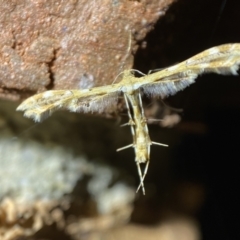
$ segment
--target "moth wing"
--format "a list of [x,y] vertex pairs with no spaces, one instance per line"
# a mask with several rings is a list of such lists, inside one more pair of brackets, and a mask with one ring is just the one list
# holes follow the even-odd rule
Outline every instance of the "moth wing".
[[200,75],[206,73],[214,73],[226,75],[238,75],[237,70],[239,69],[240,61],[240,44],[227,44],[216,47],[211,48],[200,53],[187,60],[182,62],[178,64],[155,73],[151,74],[152,82],[141,86],[142,90],[146,95],[155,96],[159,96],[163,98],[170,95],[173,95],[179,91],[184,89],[191,84],[194,83],[196,78]]
[[66,109],[72,112],[97,112],[101,113],[112,107],[116,105],[118,98],[118,93],[116,92],[109,93],[105,92],[96,93],[89,91],[89,89],[84,90],[53,90],[44,92],[33,96],[29,98],[24,101],[18,106],[17,111],[24,111],[24,116],[32,119],[37,122],[39,122],[47,118],[54,112],[60,109]]
[[240,59],[240,44],[236,43],[234,44],[226,44],[211,48],[204,51],[200,53],[185,61],[185,64],[187,68],[197,69],[201,69],[203,71],[199,73],[205,73],[209,72],[226,75],[238,75],[237,70],[239,69]]

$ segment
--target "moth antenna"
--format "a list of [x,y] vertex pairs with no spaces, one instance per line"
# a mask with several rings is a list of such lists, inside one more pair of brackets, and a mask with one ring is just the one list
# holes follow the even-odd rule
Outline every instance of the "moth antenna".
[[125,55],[123,61],[122,59],[122,63],[119,69],[120,73],[117,75],[112,83],[113,85],[117,79],[120,75],[124,73],[125,72],[121,70],[124,69],[124,66],[127,58],[129,57],[131,49],[132,43],[132,34],[131,30],[129,31],[129,35],[128,46],[127,51]]
[[121,70],[124,69],[124,66],[127,59],[129,57],[132,45],[132,32],[130,29],[129,32],[128,47],[126,53],[122,61],[122,63],[119,69],[119,71],[123,71]]
[[125,72],[123,71],[119,73],[114,79],[112,83],[112,85],[113,85],[119,76]]
[[128,148],[133,147],[133,144],[130,144],[121,148],[118,148],[116,151],[118,152],[124,150]]

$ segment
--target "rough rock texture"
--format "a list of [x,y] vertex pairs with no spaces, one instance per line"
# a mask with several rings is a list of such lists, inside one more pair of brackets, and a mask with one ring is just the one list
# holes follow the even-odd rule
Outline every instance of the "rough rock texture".
[[112,83],[114,79],[123,69],[132,67],[133,57],[130,53],[137,50],[137,42],[142,40],[151,29],[160,16],[164,15],[167,8],[175,0],[149,0],[145,1],[111,0],[100,1],[90,0],[73,0],[69,1],[57,0],[52,1],[44,0],[11,0],[9,1],[1,1],[0,10],[0,96],[13,99],[23,98],[32,94],[49,89],[68,89],[85,88]]

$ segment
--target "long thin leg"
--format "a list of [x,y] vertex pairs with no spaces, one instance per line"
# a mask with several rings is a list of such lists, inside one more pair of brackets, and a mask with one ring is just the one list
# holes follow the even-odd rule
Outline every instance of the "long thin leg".
[[143,107],[141,96],[141,95],[140,91],[138,95],[139,97],[139,106],[140,104],[142,118],[146,119],[145,118]]
[[124,93],[124,98],[125,100],[128,113],[129,120],[129,124],[131,128],[131,132],[134,139],[135,142],[135,131],[133,125],[134,125],[134,121],[131,114],[129,105],[128,100],[126,95]]
[[152,144],[155,145],[163,146],[164,147],[168,147],[169,145],[156,142],[153,142],[152,140]]
[[[150,164],[150,159],[149,159],[146,164],[144,171],[143,178],[142,176],[142,180],[143,182],[145,178],[148,170],[149,162]],[[168,145],[154,142],[151,143],[157,145],[158,145],[166,147],[168,147]],[[138,187],[136,192],[138,192],[142,184],[142,182],[141,182]],[[149,146],[149,151],[148,151],[150,155],[150,144]]]
[[[131,114],[130,109],[128,102],[127,96],[124,93],[124,96],[126,104],[128,110],[128,114],[131,127],[131,130],[133,138],[134,143],[133,146],[135,145],[136,141],[136,136],[135,129],[133,125],[134,123],[135,126],[135,123],[133,119]],[[136,164],[137,164],[138,173],[140,178],[141,184],[140,182],[140,186],[142,186],[142,190],[144,195],[145,195],[145,191],[143,179],[141,170],[140,165],[140,164],[137,160]],[[139,92],[140,104],[141,108],[142,108],[141,97]],[[140,109],[142,110],[144,109]],[[131,124],[132,122],[133,124]]]
[[[165,146],[163,147],[168,147],[168,145],[160,143],[154,142],[151,141],[149,137],[149,140],[145,142],[147,143],[145,144],[148,144],[148,149],[147,153],[148,153],[146,165],[145,167],[143,176],[141,178],[141,182],[138,187],[136,192],[138,192],[141,186],[143,186],[143,182],[146,176],[148,169],[150,161],[150,149],[152,144],[156,145]],[[146,134],[148,134],[148,128],[146,118],[145,118],[143,106],[140,91],[139,94],[139,103],[141,110],[142,120],[146,122],[143,123],[143,125],[145,129]]]
[[[140,163],[138,162],[136,162],[139,176],[140,178],[140,184],[136,192],[138,192],[139,189],[142,185],[142,190],[144,196],[145,194],[144,181],[143,183],[144,179],[145,178],[143,178],[140,166]],[[146,170],[146,167],[145,168]]]
[[119,148],[116,150],[118,152],[126,149],[134,146],[133,144],[129,144],[129,145]]
[[136,191],[137,193],[142,185],[144,191],[143,192],[144,196],[145,194],[144,183],[143,182],[147,173],[150,161],[149,160],[146,164],[144,171],[144,173],[142,177],[141,176],[141,181]]
[[[129,124],[131,128],[131,132],[133,137],[133,142],[134,140],[133,144],[130,144],[126,146],[119,148],[116,150],[118,152],[131,147],[134,147],[135,143],[135,130],[133,124],[134,126],[134,121],[131,114],[129,105],[128,100],[126,95],[124,93],[124,98],[126,103],[127,111],[128,111],[129,123],[127,123],[128,126]],[[125,123],[124,125],[126,125]]]
[[[142,172],[139,176],[141,181],[136,192],[138,192],[138,191],[142,185],[142,189],[144,196],[145,194],[144,181],[148,168],[149,164],[150,154],[151,141],[148,134],[148,127],[146,122],[146,118],[145,118],[143,106],[141,97],[141,93],[139,91],[138,96],[139,101],[139,105],[141,112],[141,132],[142,130],[144,137],[145,135],[145,143],[147,146],[147,154],[146,165],[144,170],[144,174],[142,176]],[[139,168],[140,168],[140,164],[138,163]]]
[[[141,95],[139,92],[139,101],[141,109],[142,118],[147,122],[145,117],[142,103]],[[164,144],[156,142],[151,141],[151,144],[156,145],[167,147],[169,146],[166,144]],[[147,133],[148,131],[147,124],[146,122],[145,126]],[[149,155],[150,153],[150,148],[149,150]]]

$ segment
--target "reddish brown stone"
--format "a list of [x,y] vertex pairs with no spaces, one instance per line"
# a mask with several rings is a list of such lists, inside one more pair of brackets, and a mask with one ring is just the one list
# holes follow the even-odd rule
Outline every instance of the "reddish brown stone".
[[68,1],[56,0],[52,1],[44,0],[19,1],[15,0],[1,2],[0,10],[0,96],[13,99],[24,98],[33,94],[50,89],[74,89],[82,87],[86,88],[101,85],[110,84],[123,69],[132,67],[133,57],[128,51],[130,32],[132,36],[131,48],[133,53],[137,50],[137,42],[142,40],[151,29],[160,16],[164,15],[167,8],[174,0],[148,0],[144,1],[112,0],[99,1],[91,0],[74,0]]

